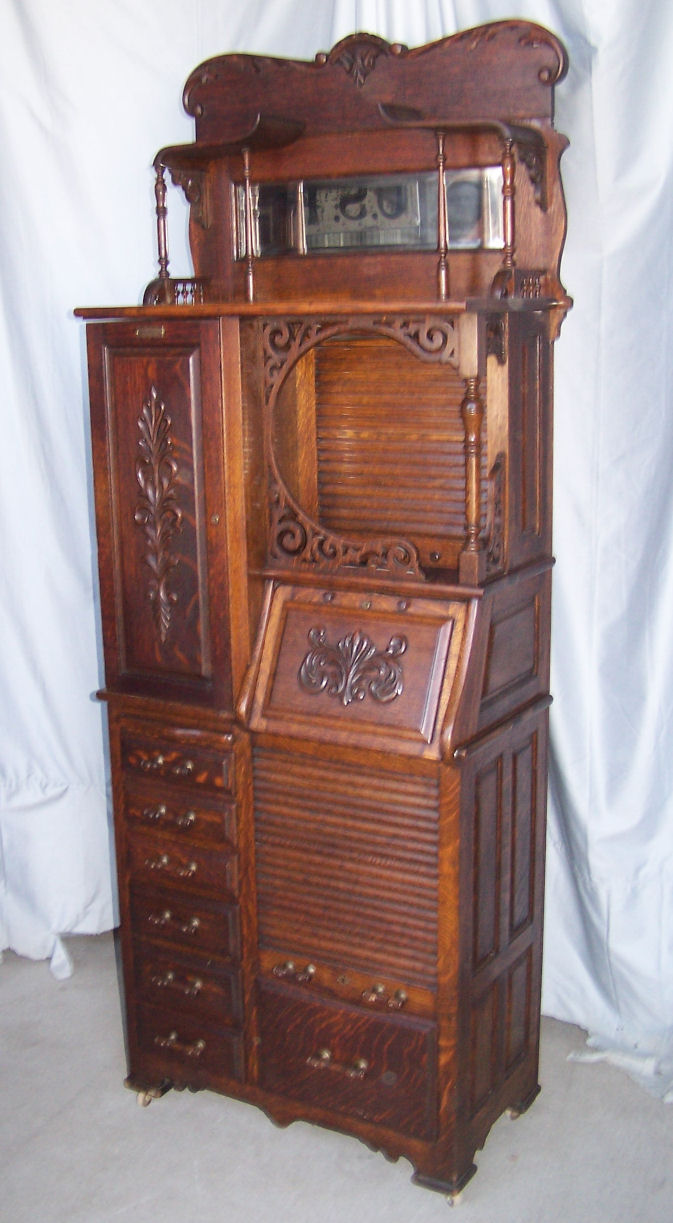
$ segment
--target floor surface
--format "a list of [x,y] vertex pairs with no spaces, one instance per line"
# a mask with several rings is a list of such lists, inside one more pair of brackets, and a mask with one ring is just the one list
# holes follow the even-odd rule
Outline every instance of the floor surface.
[[478,1169],[450,1217],[445,1197],[412,1185],[408,1162],[390,1163],[355,1140],[299,1122],[282,1131],[255,1108],[208,1093],[171,1093],[148,1108],[138,1108],[133,1094],[123,1089],[124,1056],[113,940],[109,935],[67,941],[76,968],[71,979],[56,982],[47,966],[6,954],[0,969],[0,1215],[1,1223],[240,1223],[433,1223],[454,1218],[462,1223],[673,1223],[673,1107],[652,1098],[619,1070],[608,1065],[567,1062],[567,1054],[584,1046],[583,1032],[552,1020],[543,1021],[540,1097],[518,1121],[501,1118],[477,1157]]

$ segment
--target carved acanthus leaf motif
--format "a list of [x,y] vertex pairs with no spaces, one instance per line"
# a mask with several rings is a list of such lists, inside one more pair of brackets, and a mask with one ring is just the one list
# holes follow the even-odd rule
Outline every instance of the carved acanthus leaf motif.
[[171,419],[159,397],[156,387],[152,385],[138,421],[139,436],[138,445],[139,456],[136,462],[136,476],[141,492],[134,514],[134,521],[143,529],[146,547],[145,560],[152,574],[148,587],[148,593],[160,642],[165,644],[169,632],[172,609],[178,597],[169,590],[168,581],[171,571],[179,562],[169,551],[172,538],[181,526],[182,512],[177,503],[176,490],[178,467],[172,453]]
[[358,629],[342,638],[333,646],[327,642],[326,629],[314,626],[307,635],[312,648],[302,661],[298,674],[299,683],[308,693],[317,694],[324,691],[329,696],[337,698],[346,707],[356,700],[363,700],[368,694],[379,703],[389,703],[402,694],[404,686],[402,666],[396,660],[407,650],[407,639],[403,636],[393,636],[384,651],[378,651],[369,637]]
[[338,43],[329,54],[319,53],[316,57],[316,63],[320,66],[327,64],[339,64],[350,77],[357,87],[361,88],[376,65],[378,58],[384,55],[399,55],[407,50],[403,44],[390,44],[385,40],[374,35],[357,34],[349,36]]

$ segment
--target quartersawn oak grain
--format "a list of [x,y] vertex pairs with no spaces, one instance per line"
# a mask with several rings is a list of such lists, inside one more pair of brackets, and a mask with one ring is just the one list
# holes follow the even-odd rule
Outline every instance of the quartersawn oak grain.
[[[185,105],[196,121],[196,142],[162,149],[155,160],[159,270],[140,307],[82,308],[87,328],[98,549],[119,884],[129,1083],[145,1102],[172,1087],[208,1088],[255,1103],[284,1125],[297,1117],[349,1132],[392,1157],[409,1157],[418,1183],[453,1194],[473,1175],[475,1152],[502,1111],[527,1108],[537,1093],[549,677],[553,345],[570,302],[559,278],[566,214],[558,169],[565,141],[552,127],[553,88],[566,72],[565,52],[550,31],[512,19],[409,50],[357,33],[311,63],[241,55],[220,56],[195,69],[185,86]],[[437,178],[437,249],[351,240],[372,175],[386,175],[393,206],[398,176],[430,173]],[[272,183],[301,210],[299,183],[353,179],[348,195],[332,200],[351,238],[335,253],[307,253],[300,212],[285,216],[293,250],[263,249],[258,187]],[[480,171],[501,167],[502,246],[455,245],[444,176]],[[193,277],[171,275],[167,242],[168,175],[189,201]]]

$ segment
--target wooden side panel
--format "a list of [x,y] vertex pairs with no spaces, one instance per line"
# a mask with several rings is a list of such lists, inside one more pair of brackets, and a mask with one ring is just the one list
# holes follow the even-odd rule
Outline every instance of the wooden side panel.
[[463,949],[470,986],[470,999],[462,1020],[466,1067],[464,1090],[468,1112],[475,1126],[475,1135],[508,1105],[516,1106],[536,1091],[542,932],[543,873],[545,824],[547,713],[544,709],[532,710],[470,750],[466,754],[463,796],[464,834],[462,896],[464,928]]
[[89,327],[89,348],[92,427],[96,454],[95,481],[107,684],[130,691],[179,696],[231,707],[231,673],[228,625],[223,463],[221,437],[222,403],[217,323],[179,322],[170,323],[108,324]]
[[551,570],[548,566],[539,572],[501,581],[491,589],[491,614],[479,714],[478,729],[482,731],[506,717],[513,711],[540,697],[548,691],[551,599]]
[[551,344],[548,335],[549,320],[540,314],[521,314],[509,317],[509,385],[510,407],[509,494],[509,563],[512,568],[551,554],[552,423]]

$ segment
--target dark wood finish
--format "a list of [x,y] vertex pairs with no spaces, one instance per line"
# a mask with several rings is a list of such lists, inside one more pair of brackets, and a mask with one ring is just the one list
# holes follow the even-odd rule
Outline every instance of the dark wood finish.
[[[553,35],[525,22],[488,25],[412,51],[357,34],[311,64],[236,55],[211,60],[191,74],[184,95],[198,132],[194,145],[162,149],[156,158],[159,277],[148,286],[144,308],[87,309],[96,505],[122,933],[129,1083],[150,1097],[175,1087],[209,1088],[254,1102],[283,1124],[299,1117],[343,1130],[413,1164],[417,1183],[455,1194],[472,1174],[474,1153],[503,1109],[526,1108],[537,1092],[549,667],[553,343],[569,302],[558,276],[566,220],[557,163],[566,142],[551,128],[552,88],[565,72],[565,54]],[[306,252],[301,230],[301,182],[420,172],[437,174],[437,250],[365,247],[334,253]],[[502,249],[452,246],[443,174],[502,167]],[[257,257],[255,191],[277,183],[295,200],[296,250]],[[188,196],[194,277],[171,277],[166,242],[167,173]]]

